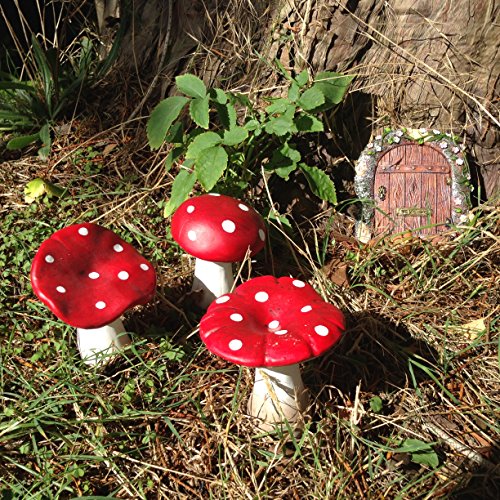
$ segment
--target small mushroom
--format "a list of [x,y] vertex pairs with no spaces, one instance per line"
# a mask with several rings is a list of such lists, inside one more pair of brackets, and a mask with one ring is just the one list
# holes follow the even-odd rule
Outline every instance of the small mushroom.
[[126,310],[136,305],[147,303],[154,295],[156,283],[156,275],[152,265],[131,246],[111,231],[93,223],[84,223],[69,226],[56,232],[41,245],[33,261],[31,271],[31,279],[33,290],[43,303],[60,319],[66,323],[77,328],[77,337],[80,354],[87,364],[94,365],[102,361],[107,356],[129,344],[131,340],[126,333],[120,317]]
[[171,225],[172,237],[186,252],[196,258],[192,291],[201,291],[198,303],[204,309],[216,298],[230,291],[234,283],[232,263],[242,261],[248,252],[253,256],[263,248],[266,236],[266,229],[262,217],[252,208],[240,201],[228,196],[216,194],[205,194],[186,200],[176,211],[172,218]]
[[324,301],[311,286],[299,280],[287,277],[262,276],[248,281],[236,288],[233,293],[222,295],[211,304],[200,322],[200,335],[208,350],[233,363],[250,367],[256,367],[254,387],[247,406],[250,415],[259,419],[259,427],[266,431],[287,421],[296,429],[301,429],[308,404],[308,396],[300,374],[299,363],[321,355],[332,347],[340,338],[345,327],[343,314],[335,306]]

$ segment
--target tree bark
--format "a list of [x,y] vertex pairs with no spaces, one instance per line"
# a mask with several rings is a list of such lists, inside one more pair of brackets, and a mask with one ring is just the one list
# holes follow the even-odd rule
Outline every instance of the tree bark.
[[[468,0],[446,0],[442,2],[427,0],[390,0],[383,2],[372,0],[284,0],[280,2],[173,2],[170,39],[166,40],[165,2],[156,0],[142,3],[142,8],[135,8],[136,30],[125,47],[123,62],[132,62],[140,75],[154,67],[167,81],[184,70],[196,72],[208,83],[245,91],[280,86],[279,76],[271,69],[272,60],[277,59],[293,73],[308,68],[312,74],[324,70],[346,72],[357,75],[351,96],[351,111],[343,126],[348,144],[355,145],[346,151],[351,162],[373,134],[383,125],[436,128],[462,136],[469,146],[472,162],[478,165],[484,195],[491,197],[500,191],[499,109],[498,100],[500,69],[498,61],[500,22],[500,5],[492,1]],[[158,61],[162,41],[169,44],[169,56],[159,68],[154,66]],[[168,83],[161,88],[162,95],[169,91]]]

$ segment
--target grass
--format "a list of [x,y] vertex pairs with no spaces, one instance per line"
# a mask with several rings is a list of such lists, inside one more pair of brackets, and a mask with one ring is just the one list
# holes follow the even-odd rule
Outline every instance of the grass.
[[[307,280],[327,299],[342,309],[348,321],[344,339],[329,353],[303,365],[304,380],[311,394],[310,418],[300,437],[278,432],[270,435],[258,431],[244,411],[253,381],[252,370],[236,367],[208,353],[196,335],[200,314],[191,307],[189,291],[192,266],[169,236],[168,221],[161,216],[174,178],[164,169],[165,150],[153,155],[145,146],[144,128],[139,122],[111,123],[115,116],[131,116],[122,93],[103,89],[109,105],[98,111],[106,126],[88,117],[70,122],[69,133],[55,138],[51,160],[45,164],[30,153],[13,157],[0,149],[0,490],[3,499],[63,499],[81,497],[167,499],[256,499],[499,498],[500,425],[499,243],[500,210],[490,202],[475,208],[472,222],[440,242],[388,238],[363,246],[353,239],[352,217],[316,204],[313,216],[300,216],[306,192],[284,218],[269,214],[270,241],[265,251],[239,269],[242,280],[262,274],[291,275]],[[156,266],[159,287],[152,303],[127,312],[124,325],[133,333],[133,345],[103,369],[88,368],[79,358],[74,330],[56,319],[34,296],[29,279],[30,264],[39,245],[55,230],[80,221],[94,221],[116,231]],[[214,47],[200,47],[192,68],[211,69],[222,63],[215,50],[222,39],[233,51],[225,50],[224,64],[232,69],[230,85],[241,90],[249,83],[240,79],[260,58],[252,48],[259,24],[269,12],[256,12],[251,2],[233,2],[224,16],[213,18]],[[22,194],[25,184],[38,176],[67,189],[64,197],[25,202]],[[254,201],[260,205],[285,206],[274,201],[281,193],[266,184]],[[271,77],[269,90],[256,80],[251,87],[257,93],[277,90]],[[238,9],[244,10],[239,31],[232,22]]]
[[[182,260],[162,217],[163,195],[170,181],[161,171],[144,178],[133,173],[141,168],[140,157],[134,167],[121,170],[118,179],[114,168],[130,150],[120,143],[104,162],[104,145],[73,149],[60,163],[50,180],[69,189],[65,198],[23,203],[21,180],[29,180],[39,165],[15,161],[15,168],[2,170],[3,194],[1,260],[1,348],[0,487],[4,498],[69,498],[94,495],[121,498],[465,498],[493,498],[498,494],[499,378],[498,341],[498,209],[484,205],[475,210],[475,223],[439,245],[424,241],[387,240],[361,247],[351,237],[351,219],[329,211],[319,214],[312,223],[291,222],[292,237],[281,232],[271,221],[271,248],[252,265],[253,275],[271,272],[302,276],[347,314],[348,330],[342,342],[328,354],[304,365],[304,379],[311,392],[311,419],[299,439],[284,434],[267,435],[256,430],[244,409],[252,383],[251,370],[230,365],[206,352],[195,333],[199,315],[189,309],[189,265]],[[159,278],[158,294],[153,303],[127,313],[126,326],[135,333],[133,346],[104,369],[90,369],[79,360],[73,329],[59,322],[33,295],[28,278],[31,260],[41,242],[57,229],[82,220],[94,220],[111,228],[134,245],[156,266]],[[339,287],[327,277],[328,263],[337,259],[347,263],[348,282]]]

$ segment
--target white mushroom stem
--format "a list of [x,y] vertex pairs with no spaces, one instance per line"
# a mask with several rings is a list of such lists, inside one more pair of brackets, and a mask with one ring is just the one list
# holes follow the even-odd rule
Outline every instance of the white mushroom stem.
[[231,291],[234,281],[232,267],[232,263],[220,262],[214,262],[203,260],[198,258],[196,259],[192,291],[200,291],[200,297],[196,302],[203,308],[207,308],[213,300]]
[[125,332],[125,328],[120,318],[111,323],[100,328],[90,329],[77,328],[77,340],[79,351],[84,362],[89,365],[95,365],[108,362],[113,354],[122,349],[131,343],[129,335]]
[[303,427],[304,415],[308,405],[309,398],[301,377],[299,363],[286,366],[267,368],[257,368],[255,372],[255,383],[248,404],[248,410],[250,415],[260,420],[259,428],[266,431],[272,430],[277,425],[283,425],[287,420],[292,428],[299,429]]

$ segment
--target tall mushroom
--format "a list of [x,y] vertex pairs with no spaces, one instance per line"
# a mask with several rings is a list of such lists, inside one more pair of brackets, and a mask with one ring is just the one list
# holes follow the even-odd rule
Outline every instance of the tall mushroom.
[[242,261],[249,251],[253,256],[263,248],[266,236],[266,229],[262,217],[252,208],[240,201],[229,196],[216,194],[205,194],[187,200],[181,204],[172,217],[171,226],[172,237],[185,251],[196,258],[192,289],[200,291],[199,306],[205,308],[216,298],[231,290],[234,282],[232,267],[233,262]]
[[147,303],[154,295],[156,283],[156,275],[152,265],[130,245],[117,236],[114,232],[92,223],[83,223],[69,226],[56,232],[41,245],[33,261],[31,271],[31,279],[33,290],[43,303],[60,319],[66,323],[77,328],[77,337],[80,354],[87,364],[93,365],[103,361],[105,357],[129,344],[131,340],[126,333],[120,317],[126,310],[133,306]]
[[200,336],[210,351],[231,362],[250,367],[256,367],[254,387],[248,405],[249,414],[260,419],[260,426],[264,431],[288,421],[292,427],[300,428],[308,403],[308,396],[301,377],[299,363],[320,355],[331,348],[340,338],[345,326],[343,314],[335,306],[324,301],[311,286],[299,280],[287,277],[262,276],[250,280],[239,286],[235,290],[216,299],[209,307],[200,324]]

